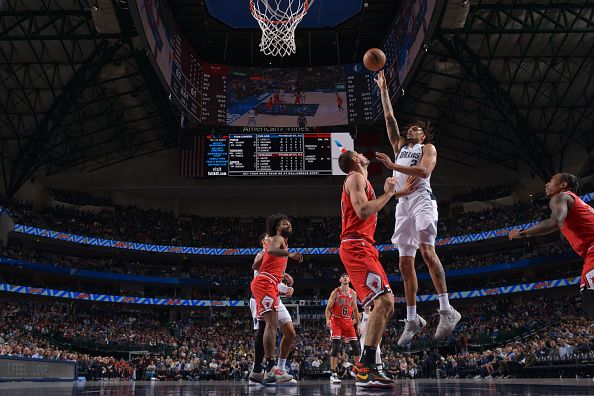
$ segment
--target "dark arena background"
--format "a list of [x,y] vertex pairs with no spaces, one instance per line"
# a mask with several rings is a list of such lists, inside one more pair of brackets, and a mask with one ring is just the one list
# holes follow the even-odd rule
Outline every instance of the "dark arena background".
[[[104,395],[277,394],[300,395],[394,394],[411,395],[594,394],[594,296],[594,109],[594,2],[585,0],[0,0],[0,395]],[[373,47],[385,52],[384,78],[363,66],[363,54]],[[268,215],[286,213],[293,231],[281,218],[261,245]],[[391,199],[411,173],[417,189]],[[259,6],[297,11],[254,17]],[[375,232],[373,240],[356,226],[341,236],[341,228],[360,223]],[[288,54],[267,55],[268,46],[281,46]],[[400,182],[383,190],[392,170]],[[265,37],[287,30],[296,23],[295,35]],[[287,310],[275,311],[279,292]],[[374,308],[368,316],[363,305],[371,300]],[[416,213],[413,205],[423,205],[429,212]],[[363,183],[366,176],[378,198]],[[417,242],[401,242],[404,234]]]

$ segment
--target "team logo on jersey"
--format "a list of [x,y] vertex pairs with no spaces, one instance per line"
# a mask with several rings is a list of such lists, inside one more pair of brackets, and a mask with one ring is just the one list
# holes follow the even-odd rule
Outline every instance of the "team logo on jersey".
[[267,295],[262,299],[262,302],[261,302],[264,308],[267,310],[271,309],[272,305],[273,305],[274,299],[271,297]]
[[382,288],[382,282],[381,277],[377,274],[373,272],[369,272],[366,279],[366,283],[367,287],[373,291],[374,293],[378,293]]

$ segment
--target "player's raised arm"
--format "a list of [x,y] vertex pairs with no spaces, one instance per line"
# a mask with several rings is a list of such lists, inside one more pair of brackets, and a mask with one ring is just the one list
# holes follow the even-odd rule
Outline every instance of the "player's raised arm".
[[544,235],[551,233],[560,229],[563,225],[568,213],[569,204],[573,202],[573,198],[567,194],[558,194],[550,199],[549,205],[551,210],[551,217],[525,230],[513,229],[508,235],[510,240],[524,237]]
[[405,139],[401,136],[391,103],[386,81],[383,70],[379,71],[375,81],[379,87],[382,104],[388,137],[395,153],[398,153],[400,150],[406,143]]
[[375,155],[378,160],[383,163],[386,168],[411,176],[419,178],[427,178],[430,176],[436,165],[437,157],[437,152],[435,146],[432,144],[426,144],[423,148],[423,156],[420,164],[412,166],[404,166],[395,164],[387,154],[376,152]]
[[414,180],[408,180],[402,190],[395,192],[396,179],[392,177],[387,178],[384,185],[384,194],[373,200],[369,201],[365,192],[366,184],[365,178],[361,174],[355,173],[353,176],[348,178],[345,187],[357,216],[362,219],[366,219],[379,211],[389,202],[392,197],[399,197],[407,195],[414,191]]
[[326,323],[329,328],[331,326],[330,322],[331,314],[331,310],[336,300],[336,293],[337,295],[336,288],[331,294],[328,300],[327,305],[325,311]]

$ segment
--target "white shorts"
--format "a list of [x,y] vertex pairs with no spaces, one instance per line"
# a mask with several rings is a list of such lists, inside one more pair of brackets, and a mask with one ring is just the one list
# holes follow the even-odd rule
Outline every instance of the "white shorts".
[[400,198],[396,206],[395,223],[394,233],[391,240],[393,244],[398,245],[397,247],[406,246],[418,249],[420,243],[434,246],[437,233],[438,212],[436,200],[432,198],[431,193],[427,191],[413,194],[406,197]]
[[[286,307],[279,297],[278,312],[278,327],[279,329],[285,324],[292,321],[290,314]],[[250,309],[252,316],[253,322],[253,326],[254,330],[258,330],[258,322],[256,310],[256,300],[253,298],[251,298],[249,304]]]

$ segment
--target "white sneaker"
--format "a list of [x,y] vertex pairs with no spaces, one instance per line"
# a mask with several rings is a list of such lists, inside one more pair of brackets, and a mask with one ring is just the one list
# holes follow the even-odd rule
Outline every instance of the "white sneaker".
[[426,321],[420,316],[418,314],[416,319],[411,321],[405,320],[405,328],[403,333],[398,341],[398,346],[402,347],[406,345],[410,344],[414,336],[419,332],[426,326]]
[[336,373],[332,373],[330,380],[331,384],[340,384],[341,382],[340,377],[339,379]]
[[285,383],[289,382],[294,378],[290,375],[274,366],[270,371],[266,372],[262,384],[267,385],[273,385]]
[[284,369],[278,369],[282,372],[282,376],[286,378],[287,376],[292,378],[289,380],[282,381],[276,382],[279,384],[287,385],[294,384],[292,385],[297,384],[297,381],[292,375],[288,374],[286,370]]
[[461,314],[452,307],[451,306],[450,310],[444,310],[438,311],[440,316],[439,323],[435,332],[434,339],[440,339],[445,337],[451,335],[454,329],[461,318]]

